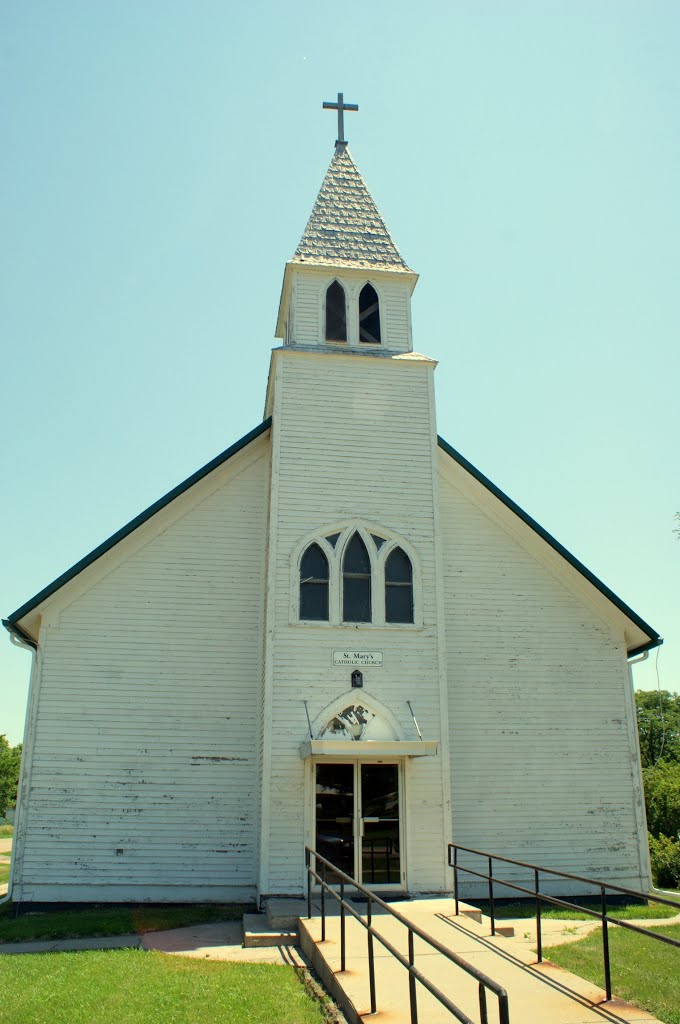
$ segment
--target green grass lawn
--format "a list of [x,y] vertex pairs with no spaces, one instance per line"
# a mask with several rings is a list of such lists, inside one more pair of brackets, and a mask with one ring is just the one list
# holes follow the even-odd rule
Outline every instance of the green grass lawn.
[[224,920],[240,919],[251,907],[236,904],[171,906],[164,905],[98,906],[90,908],[32,913],[14,918],[12,904],[0,906],[0,943],[28,941],[34,939],[50,939],[113,935],[162,930],[186,925]]
[[147,1024],[154,1021],[169,1024],[213,1024],[224,1021],[230,1024],[322,1024],[324,1019],[320,1004],[307,993],[294,968],[282,965],[221,963],[180,957],[140,950],[119,950],[6,957],[3,963],[3,981],[0,1017],[15,1024]]
[[9,862],[0,861],[0,884],[7,882],[9,877],[10,866]]
[[0,838],[11,838],[14,833],[14,826],[8,824],[0,825]]
[[[677,909],[663,904],[647,904],[633,903],[608,905],[608,916],[630,920],[641,919],[661,919],[676,916],[680,911],[680,897]],[[531,901],[515,901],[495,906],[496,919],[535,918],[535,903]],[[578,912],[542,902],[542,918],[569,920],[579,919]],[[570,901],[597,911],[601,909],[600,898],[572,897]],[[477,901],[473,904],[480,908],[485,915],[489,916],[489,901]],[[580,918],[585,919],[591,915],[582,914]]]
[[[614,994],[645,1009],[667,1024],[680,1024],[680,950],[652,940],[644,936],[610,926],[609,935],[612,987]],[[580,941],[544,949],[544,956],[560,966],[604,988],[604,979],[601,933],[599,929]],[[652,929],[680,940],[680,924]]]

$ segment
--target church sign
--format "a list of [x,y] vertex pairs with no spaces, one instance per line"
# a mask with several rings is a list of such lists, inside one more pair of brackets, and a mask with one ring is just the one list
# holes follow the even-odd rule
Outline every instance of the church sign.
[[333,651],[333,667],[344,666],[383,667],[383,651]]

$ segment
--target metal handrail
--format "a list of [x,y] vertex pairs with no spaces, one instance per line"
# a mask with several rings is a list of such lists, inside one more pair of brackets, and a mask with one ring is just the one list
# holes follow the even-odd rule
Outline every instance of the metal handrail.
[[[431,982],[427,979],[415,965],[414,936],[420,938],[477,981],[480,1012],[480,1024],[488,1024],[486,989],[498,997],[499,1024],[509,1024],[509,1009],[507,993],[504,988],[396,911],[375,893],[358,882],[310,847],[305,846],[305,859],[307,878],[307,917],[312,919],[312,881],[316,880],[321,888],[321,942],[326,940],[326,892],[330,894],[340,905],[341,972],[345,972],[346,954],[345,914],[349,913],[367,932],[370,998],[372,1015],[377,1012],[373,940],[377,939],[409,973],[409,988],[411,1024],[418,1024],[416,980],[421,983],[462,1024],[476,1024]],[[372,922],[373,905],[379,906],[408,929],[408,957],[404,956],[393,944],[376,930]],[[345,898],[345,885],[349,885],[367,898],[367,912],[365,920]],[[340,882],[340,893],[336,892],[326,879],[329,870]],[[320,864],[322,868],[323,876],[316,870]],[[314,868],[310,861],[314,856]]]
[[[496,934],[494,884],[499,884],[532,897],[535,901],[536,932],[538,963],[543,961],[543,952],[541,916],[541,903],[546,902],[597,918],[601,922],[606,996],[606,1000],[611,1000],[612,994],[608,925],[612,924],[645,935],[650,938],[680,948],[680,941],[620,919],[607,916],[607,891],[673,907],[680,913],[680,902],[594,879],[533,864],[463,846],[459,844],[448,843],[448,865],[454,869],[454,895],[456,916],[459,910],[459,896],[458,873],[462,871],[488,882],[491,928],[491,935]],[[599,911],[541,892],[539,882],[541,874],[547,874],[566,879],[585,883],[599,891],[601,907]],[[530,889],[493,874],[493,861],[498,861],[528,869],[534,873],[534,888]],[[458,863],[459,851],[482,857],[487,860],[488,872],[479,872]]]

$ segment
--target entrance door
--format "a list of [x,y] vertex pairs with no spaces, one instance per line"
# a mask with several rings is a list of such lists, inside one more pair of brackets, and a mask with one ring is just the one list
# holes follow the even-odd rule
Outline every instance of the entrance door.
[[315,850],[343,871],[368,887],[396,889],[402,887],[400,824],[400,780],[399,764],[366,763],[316,764],[315,809]]
[[360,820],[361,852],[361,883],[369,887],[384,885],[401,887],[399,799],[399,768],[397,764],[366,764],[358,765],[360,771],[361,813]]

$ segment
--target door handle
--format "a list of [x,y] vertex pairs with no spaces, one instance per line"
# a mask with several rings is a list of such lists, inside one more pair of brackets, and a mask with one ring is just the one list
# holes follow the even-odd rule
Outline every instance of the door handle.
[[382,820],[378,817],[365,817],[361,820],[364,822],[372,823],[376,823]]

